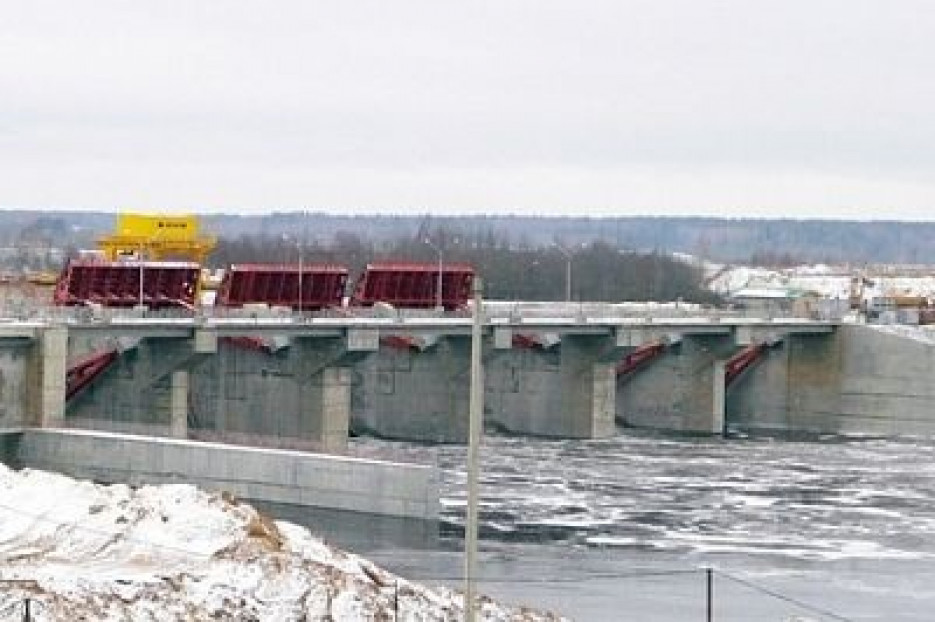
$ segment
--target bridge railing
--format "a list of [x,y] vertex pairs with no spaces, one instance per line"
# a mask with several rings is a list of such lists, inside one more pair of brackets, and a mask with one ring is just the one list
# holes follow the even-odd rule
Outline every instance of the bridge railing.
[[[471,316],[471,308],[443,312],[435,309],[399,309],[386,306],[333,308],[314,311],[297,311],[289,308],[255,306],[239,308],[205,306],[193,310],[178,308],[150,309],[146,308],[64,307],[24,301],[0,301],[0,320],[41,321],[68,324],[104,323],[131,318],[161,320],[202,318],[207,319],[261,319],[278,318],[291,323],[313,322],[316,318],[377,318],[402,320],[416,318],[467,318]],[[559,319],[577,321],[650,319],[683,318],[731,319],[742,318],[767,320],[791,315],[755,309],[714,308],[690,304],[668,303],[596,303],[592,302],[572,303],[537,303],[490,301],[485,303],[485,314],[488,319],[507,321],[526,319]],[[841,313],[820,313],[812,312],[802,318],[831,321],[841,320]]]

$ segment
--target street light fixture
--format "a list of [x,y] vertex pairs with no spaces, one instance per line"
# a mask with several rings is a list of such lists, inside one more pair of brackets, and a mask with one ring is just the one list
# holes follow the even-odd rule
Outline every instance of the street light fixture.
[[556,242],[554,245],[566,259],[565,299],[567,303],[571,301],[571,272],[573,253],[568,249]]
[[287,267],[291,260],[291,252],[292,244],[294,242],[298,260],[297,289],[297,299],[292,311],[297,311],[301,314],[304,308],[303,292],[304,246],[303,237],[294,237],[286,233],[281,233],[281,239],[284,246],[283,255],[283,266]]
[[148,237],[139,241],[138,259],[139,271],[139,306],[142,311],[146,309],[145,301],[144,282],[145,263],[144,258],[144,249],[146,249],[151,256],[153,251],[152,246],[160,237],[162,230],[161,230]]
[[304,275],[303,268],[305,247],[308,241],[308,211],[303,208],[302,215],[302,234],[299,243],[299,273],[298,292],[299,296],[300,314],[304,310],[303,287]]
[[141,312],[145,309],[144,292],[144,268],[143,247],[143,243],[140,241],[138,253],[139,274],[138,278],[139,284],[139,293],[138,302]]
[[438,258],[438,269],[436,290],[437,304],[436,303],[437,308],[442,309],[443,307],[443,252],[441,248],[435,244],[427,237],[422,241],[436,251]]
[[301,315],[304,309],[303,290],[303,282],[304,278],[303,267],[303,261],[304,247],[301,240],[298,243],[298,305],[299,314]]

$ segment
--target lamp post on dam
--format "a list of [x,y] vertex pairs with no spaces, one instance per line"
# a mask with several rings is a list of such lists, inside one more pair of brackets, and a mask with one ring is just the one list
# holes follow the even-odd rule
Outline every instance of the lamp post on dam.
[[437,264],[438,268],[436,290],[436,296],[437,300],[436,305],[438,309],[444,309],[443,300],[443,253],[442,248],[435,244],[427,237],[423,239],[424,243],[433,249],[437,254]]

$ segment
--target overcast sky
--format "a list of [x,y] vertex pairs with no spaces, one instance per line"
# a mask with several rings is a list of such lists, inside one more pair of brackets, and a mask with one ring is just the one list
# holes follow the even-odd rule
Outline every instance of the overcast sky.
[[223,0],[50,2],[33,0],[0,4],[0,202],[2,206],[259,212],[302,208],[357,212],[633,214],[935,219],[935,3],[930,0],[598,0],[342,1],[280,0],[273,2]]

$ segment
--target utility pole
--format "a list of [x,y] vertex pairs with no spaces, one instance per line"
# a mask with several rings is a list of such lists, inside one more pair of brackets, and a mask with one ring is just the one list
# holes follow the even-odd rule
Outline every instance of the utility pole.
[[480,278],[475,278],[473,284],[473,322],[472,326],[469,425],[467,465],[468,474],[467,511],[465,519],[464,618],[465,622],[474,622],[476,618],[475,578],[478,530],[478,515],[479,495],[478,491],[479,473],[479,448],[481,440],[483,404],[483,374],[481,354],[482,348],[482,325],[483,321],[482,282]]

